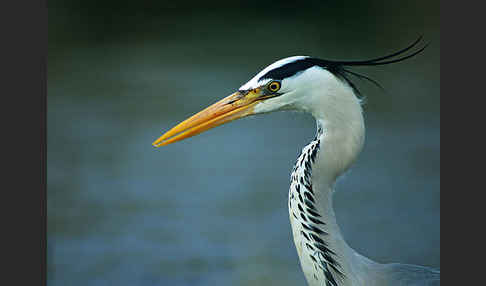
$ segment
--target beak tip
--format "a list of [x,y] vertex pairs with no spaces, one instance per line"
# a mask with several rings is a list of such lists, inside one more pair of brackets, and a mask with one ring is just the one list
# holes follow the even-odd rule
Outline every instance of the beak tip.
[[161,142],[160,144],[159,140],[157,140],[153,142],[152,145],[154,148],[157,148],[161,146]]

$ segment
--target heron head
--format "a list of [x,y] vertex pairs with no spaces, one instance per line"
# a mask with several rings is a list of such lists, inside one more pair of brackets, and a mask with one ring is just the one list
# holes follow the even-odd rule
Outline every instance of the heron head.
[[315,90],[318,84],[323,84],[324,73],[333,76],[324,69],[315,65],[312,58],[304,56],[295,56],[282,59],[268,66],[243,85],[235,92],[185,120],[164,134],[152,144],[156,147],[167,145],[193,136],[212,128],[246,116],[281,110],[304,109],[308,106],[312,106],[311,102],[304,103],[306,97],[312,98],[310,91]]

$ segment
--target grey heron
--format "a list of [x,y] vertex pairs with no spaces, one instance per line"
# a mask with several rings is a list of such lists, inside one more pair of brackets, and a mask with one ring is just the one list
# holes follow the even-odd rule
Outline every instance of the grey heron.
[[247,116],[283,110],[295,110],[309,113],[315,118],[317,129],[315,139],[304,147],[292,170],[288,201],[289,216],[295,245],[303,272],[309,285],[343,286],[350,285],[440,285],[440,271],[428,267],[398,263],[384,264],[376,262],[358,253],[347,244],[342,235],[333,210],[332,199],[336,179],[346,171],[353,163],[362,149],[365,136],[365,128],[359,91],[350,79],[350,75],[366,79],[378,84],[370,78],[352,71],[347,68],[353,66],[372,66],[389,64],[405,60],[423,51],[426,46],[412,52],[423,37],[419,37],[415,42],[403,49],[383,57],[358,61],[334,61],[305,56],[295,56],[282,59],[268,66],[233,93],[182,122],[165,133],[152,144],[156,147],[167,145],[195,135],[214,127]]

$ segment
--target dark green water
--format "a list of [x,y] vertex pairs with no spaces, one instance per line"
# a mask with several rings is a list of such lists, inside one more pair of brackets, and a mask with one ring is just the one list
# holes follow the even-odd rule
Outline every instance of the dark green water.
[[231,9],[193,11],[189,14],[160,8],[157,13],[147,9],[100,9],[97,13],[74,6],[55,7],[49,10],[48,104],[48,285],[306,285],[292,240],[287,210],[287,196],[290,170],[301,149],[314,137],[315,127],[310,115],[294,113],[277,113],[240,120],[164,148],[153,149],[151,144],[161,133],[192,114],[232,92],[267,65],[283,57],[294,55],[307,55],[335,59],[356,59],[380,56],[405,46],[422,33],[431,44],[422,55],[401,64],[357,70],[374,78],[386,88],[386,94],[366,82],[357,82],[368,99],[365,109],[367,136],[365,147],[355,166],[338,182],[335,204],[338,220],[349,244],[361,253],[380,262],[400,262],[440,267],[440,38],[438,4],[383,4],[376,1],[351,7],[311,2],[318,8],[292,13],[292,9],[281,9],[278,14],[265,17],[267,9],[249,8],[236,15]]

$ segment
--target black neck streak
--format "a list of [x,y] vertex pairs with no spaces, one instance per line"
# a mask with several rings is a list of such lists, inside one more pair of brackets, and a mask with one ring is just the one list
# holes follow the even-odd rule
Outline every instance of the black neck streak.
[[[302,228],[300,232],[304,246],[314,266],[314,279],[318,279],[317,274],[322,271],[324,277],[326,286],[339,286],[338,282],[344,279],[345,276],[341,269],[341,265],[337,260],[337,255],[329,246],[325,239],[328,234],[325,230],[326,223],[322,219],[315,206],[316,200],[312,186],[312,167],[320,148],[320,138],[323,131],[322,127],[318,125],[316,137],[310,144],[305,147],[296,162],[291,175],[291,186],[289,194],[289,207],[295,220],[298,221]],[[297,208],[292,208],[292,203],[297,204]]]

